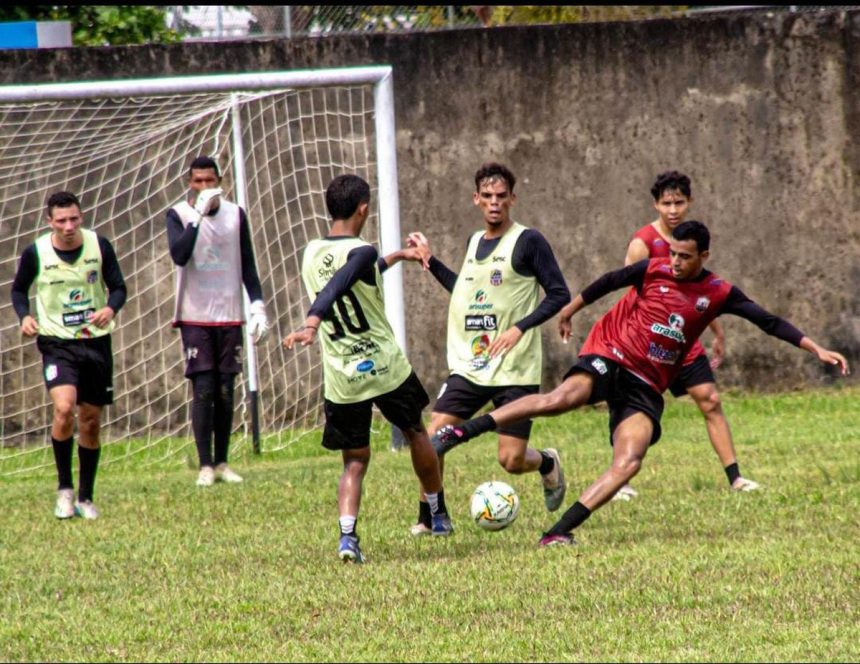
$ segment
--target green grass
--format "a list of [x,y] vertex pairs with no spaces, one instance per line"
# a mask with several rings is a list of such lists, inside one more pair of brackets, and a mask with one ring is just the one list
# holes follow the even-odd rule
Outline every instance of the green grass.
[[[46,476],[0,480],[0,659],[7,661],[525,661],[680,661],[857,661],[860,657],[860,465],[859,388],[771,395],[723,395],[744,473],[767,487],[761,493],[732,494],[707,439],[701,416],[690,401],[667,399],[663,439],[650,452],[634,484],[641,495],[631,503],[609,503],[578,530],[578,547],[539,550],[536,539],[554,520],[544,511],[538,477],[506,475],[495,462],[495,438],[488,435],[452,452],[446,470],[446,491],[457,531],[449,540],[412,539],[407,531],[415,516],[416,487],[407,453],[389,453],[385,429],[375,439],[359,525],[368,565],[346,566],[336,558],[336,483],[341,469],[338,454],[321,453],[315,438],[258,459],[244,453],[233,461],[246,483],[203,490],[194,486],[195,472],[174,460],[159,467],[107,466],[96,483],[101,520],[57,522],[52,516],[54,479]],[[568,506],[609,462],[606,412],[588,409],[536,424],[535,443],[560,448],[569,484]],[[500,478],[517,488],[522,502],[519,518],[509,529],[494,534],[480,531],[468,521],[468,498],[476,484]]]

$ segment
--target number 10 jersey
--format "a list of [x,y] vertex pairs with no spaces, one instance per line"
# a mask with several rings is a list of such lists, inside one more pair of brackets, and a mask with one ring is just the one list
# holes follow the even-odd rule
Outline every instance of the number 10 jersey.
[[[339,295],[321,323],[318,334],[322,349],[324,372],[324,397],[334,403],[354,403],[371,399],[394,390],[406,380],[412,371],[411,365],[395,340],[393,331],[385,314],[380,271],[374,262],[373,268],[374,280],[373,286],[360,279],[354,283],[348,291]],[[370,244],[359,238],[341,238],[312,240],[305,249],[302,264],[302,277],[312,303],[334,274],[347,262],[348,254],[353,250]]]

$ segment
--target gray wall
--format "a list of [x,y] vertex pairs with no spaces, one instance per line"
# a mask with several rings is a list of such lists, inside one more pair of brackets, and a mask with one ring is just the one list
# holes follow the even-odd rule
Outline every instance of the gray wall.
[[[860,12],[824,12],[626,23],[466,30],[412,35],[365,35],[303,40],[0,52],[0,79],[5,83],[48,82],[388,63],[394,66],[401,214],[404,233],[418,228],[428,235],[438,256],[458,270],[466,237],[482,223],[471,203],[472,175],[482,161],[505,161],[518,176],[516,218],[549,237],[573,293],[605,271],[621,265],[630,233],[655,217],[649,190],[656,173],[675,167],[693,177],[694,217],[707,222],[714,236],[711,266],[763,306],[789,319],[825,346],[841,350],[856,364],[860,358],[860,200],[857,179],[860,168],[860,92]],[[829,383],[833,374],[808,355],[763,334],[744,320],[726,317],[727,359],[718,376],[723,385],[772,389]],[[445,375],[444,330],[447,296],[429,275],[408,265],[405,274],[410,357],[432,390]],[[545,384],[552,385],[571,361],[572,348],[559,344],[554,321],[543,326],[547,360]],[[578,342],[611,299],[588,308],[574,320]]]

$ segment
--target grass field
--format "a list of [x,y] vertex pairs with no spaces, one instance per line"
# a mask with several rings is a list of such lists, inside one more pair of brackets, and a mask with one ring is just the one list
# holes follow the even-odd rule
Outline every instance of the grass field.
[[[0,480],[0,658],[4,661],[519,661],[674,660],[723,661],[857,661],[860,657],[860,387],[766,396],[723,395],[744,473],[766,486],[762,493],[733,494],[706,437],[702,418],[691,401],[667,399],[663,439],[652,449],[635,484],[641,496],[630,503],[609,503],[579,529],[577,547],[538,550],[539,533],[554,521],[544,510],[538,476],[507,476],[495,463],[495,437],[486,435],[450,453],[445,488],[457,531],[450,539],[411,538],[407,532],[416,512],[416,490],[407,453],[388,452],[386,431],[376,437],[359,526],[367,565],[343,565],[337,558],[335,489],[341,462],[312,439],[277,455],[236,457],[233,464],[246,478],[245,484],[196,488],[196,472],[177,463],[138,470],[126,464],[107,467],[95,487],[102,518],[94,522],[53,519],[54,479],[49,477]],[[560,449],[569,485],[566,507],[609,462],[606,412],[591,409],[536,423],[535,443]],[[480,531],[468,521],[468,498],[478,482],[502,478],[518,489],[522,502],[519,518],[509,529],[494,534]]]

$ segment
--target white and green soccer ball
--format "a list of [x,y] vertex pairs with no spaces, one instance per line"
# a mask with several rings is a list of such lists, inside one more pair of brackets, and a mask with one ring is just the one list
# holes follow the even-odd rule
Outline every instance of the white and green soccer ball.
[[476,488],[472,495],[471,502],[471,515],[474,521],[480,528],[490,531],[497,531],[506,528],[516,519],[519,508],[519,498],[515,490],[509,484],[499,481],[484,482]]

